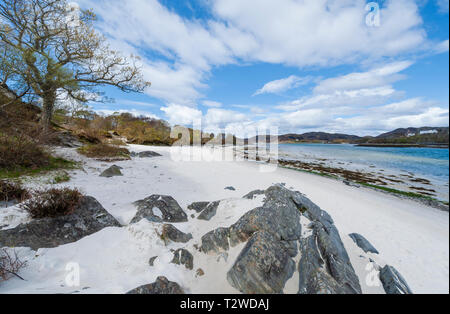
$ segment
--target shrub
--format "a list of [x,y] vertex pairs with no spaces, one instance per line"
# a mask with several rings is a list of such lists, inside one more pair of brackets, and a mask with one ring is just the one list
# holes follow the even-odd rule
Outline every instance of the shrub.
[[26,202],[21,204],[20,207],[28,212],[32,218],[40,219],[41,218],[54,218],[72,214],[81,201],[82,195],[77,189],[61,188],[62,189],[53,188],[44,191],[38,192],[38,194]]
[[5,249],[1,249],[0,252],[0,282],[5,281],[9,279],[13,276],[17,276],[19,278],[23,280],[17,273],[19,270],[26,266],[26,262],[22,262],[19,258],[15,250],[13,255],[12,255]]
[[9,136],[5,134],[0,134],[0,169],[13,170],[24,168],[29,168],[34,169],[47,166],[50,164],[50,155],[42,149],[43,148],[23,135],[13,136]]
[[70,181],[70,175],[65,171],[60,171],[62,172],[58,172],[53,178],[50,183],[53,184],[57,184]]
[[112,159],[117,158],[121,159],[125,158],[129,158],[130,153],[128,149],[112,145],[104,144],[98,144],[94,145],[87,145],[82,147],[78,150],[81,154],[91,158],[104,159],[108,159],[108,158]]
[[17,200],[20,202],[24,201],[26,199],[30,196],[27,190],[20,185],[19,183],[11,182],[10,182],[6,180],[0,180],[0,201],[9,202],[7,201],[13,200]]

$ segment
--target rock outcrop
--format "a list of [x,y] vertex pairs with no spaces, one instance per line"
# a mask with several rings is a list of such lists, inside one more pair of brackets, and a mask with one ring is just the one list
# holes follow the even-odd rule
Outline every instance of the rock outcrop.
[[109,214],[95,198],[91,197],[85,196],[72,214],[55,218],[36,219],[26,224],[22,224],[12,229],[0,231],[0,247],[29,247],[34,250],[41,248],[52,248],[77,241],[87,236],[97,232],[107,227],[119,227],[121,226],[117,220]]
[[216,201],[216,202],[209,203],[200,214],[197,218],[201,220],[205,220],[208,221],[210,220],[216,215],[218,207],[219,207],[220,203],[220,201]]
[[[200,250],[207,254],[220,254],[241,243],[246,242],[245,248],[241,252],[226,277],[231,285],[243,293],[282,293],[285,285],[295,272],[296,267],[294,259],[300,251],[300,261],[298,266],[299,276],[299,293],[361,293],[360,285],[338,232],[331,217],[299,192],[293,192],[280,185],[275,185],[264,191],[265,198],[263,206],[252,210],[248,212],[229,228],[219,228],[203,235]],[[303,214],[310,222],[311,234],[307,237],[302,237],[302,226],[299,220]],[[250,193],[247,198],[252,198],[261,191]]]
[[138,152],[140,153],[132,152],[131,152],[130,156],[133,157],[146,158],[161,157],[162,155],[158,153],[151,151],[146,151],[142,152]]
[[195,202],[188,206],[189,211],[190,210],[193,210],[197,212],[197,213],[201,213],[210,203],[211,202]]
[[164,224],[162,232],[163,232],[163,236],[165,240],[169,240],[178,243],[186,243],[188,242],[193,238],[191,233],[187,234],[182,232],[172,225],[168,224]]
[[166,277],[160,276],[154,283],[142,286],[127,292],[127,294],[184,294],[183,290],[178,283],[173,282],[169,281]]
[[116,165],[114,165],[104,171],[100,174],[100,177],[104,177],[109,178],[117,176],[123,176],[121,169],[123,169],[123,168]]
[[380,274],[380,279],[383,285],[386,294],[413,294],[406,281],[400,273],[392,266],[387,265],[381,269]]
[[370,253],[379,254],[379,253],[375,247],[365,238],[362,235],[355,233],[349,235],[356,244],[359,247],[366,253]]
[[184,265],[187,269],[192,270],[193,268],[193,256],[190,252],[185,249],[179,249],[174,252],[174,256],[172,261],[171,262],[171,263],[179,265]]
[[186,214],[177,202],[177,201],[170,196],[157,195],[153,195],[143,200],[137,201],[134,204],[138,209],[137,213],[133,219],[132,219],[131,223],[135,223],[145,218],[150,221],[159,223],[164,222],[174,223],[183,222],[187,222],[188,219]]

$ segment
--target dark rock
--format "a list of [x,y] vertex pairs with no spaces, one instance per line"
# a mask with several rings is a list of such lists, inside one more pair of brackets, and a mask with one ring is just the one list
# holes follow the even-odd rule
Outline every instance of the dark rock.
[[206,234],[202,238],[202,245],[200,249],[204,253],[208,254],[212,252],[217,253],[217,254],[224,251],[228,251],[229,247],[229,239],[230,233],[228,228],[219,228]]
[[312,224],[313,231],[313,235],[300,241],[301,258],[298,266],[300,282],[299,283],[299,294],[360,294],[362,293],[358,278],[355,273],[348,256],[336,230],[334,228],[326,229],[323,224],[317,221]]
[[217,209],[220,203],[220,201],[216,201],[209,204],[201,213],[201,214],[196,218],[200,220],[204,220],[208,221],[212,219],[216,214],[217,213]]
[[185,243],[189,242],[192,238],[192,234],[186,234],[182,232],[172,225],[168,224],[164,224],[166,225],[163,225],[163,233],[164,239],[167,239],[177,243]]
[[201,277],[205,275],[204,271],[202,271],[204,270],[200,268],[198,269],[197,269],[196,273],[196,277]]
[[77,241],[87,236],[97,232],[107,227],[120,227],[119,222],[105,210],[99,202],[95,198],[86,196],[82,198],[81,202],[72,214],[55,218],[36,219],[26,224],[22,224],[12,229],[0,231],[0,247],[29,247],[34,250],[41,248],[52,248]]
[[145,151],[143,152],[138,152],[140,153],[133,152],[129,155],[132,157],[146,158],[161,157],[162,155],[158,153],[151,151]]
[[157,256],[155,256],[149,259],[149,264],[152,268],[154,265],[155,260],[159,257]]
[[184,265],[187,269],[192,270],[193,268],[193,257],[191,253],[185,249],[179,249],[174,252],[174,256],[172,261],[171,262],[171,263],[179,265]]
[[194,210],[198,213],[202,212],[210,203],[211,202],[195,202],[188,206],[189,211],[190,210]]
[[349,235],[352,239],[357,245],[359,247],[366,253],[372,253],[379,254],[379,253],[373,245],[365,238],[362,235],[355,233]]
[[121,172],[121,167],[114,165],[102,172],[103,173],[99,176],[109,178],[117,176],[123,176],[123,174]]
[[275,235],[278,240],[283,241],[296,241],[300,239],[301,235],[301,229],[300,218],[301,214],[296,205],[292,200],[291,195],[292,192],[281,186],[277,185],[271,187],[265,192],[266,198],[263,206],[252,210],[248,212],[236,223],[230,227],[230,237],[231,245],[233,246],[246,241],[257,231],[264,230]]
[[249,241],[238,257],[232,268],[227,274],[227,278],[230,284],[241,292],[255,294],[277,294],[282,293],[286,282],[293,274],[295,270],[295,263],[281,244],[271,233],[265,231],[261,231],[254,234]]
[[253,191],[249,193],[242,197],[245,199],[247,199],[251,200],[255,198],[255,197],[259,195],[262,195],[266,192],[263,190],[257,190]]
[[56,134],[56,136],[55,141],[58,146],[73,148],[77,148],[83,146],[83,144],[79,141],[77,137],[70,132],[60,132]]
[[234,187],[230,186],[228,187],[226,187],[225,190],[236,191],[236,189]]
[[166,277],[160,276],[154,283],[147,285],[141,286],[126,293],[129,294],[184,294],[183,290],[178,284],[174,282],[170,282]]
[[[175,199],[174,200],[171,196],[153,195],[145,199],[135,202],[134,204],[138,209],[137,213],[133,219],[132,219],[131,223],[135,223],[139,221],[144,218],[154,222],[170,222],[174,223],[181,222],[187,222],[188,220],[186,213],[182,209]],[[157,208],[160,212],[155,213]]]
[[387,265],[381,269],[380,274],[380,279],[383,285],[386,294],[413,294],[406,281],[398,271],[392,266]]

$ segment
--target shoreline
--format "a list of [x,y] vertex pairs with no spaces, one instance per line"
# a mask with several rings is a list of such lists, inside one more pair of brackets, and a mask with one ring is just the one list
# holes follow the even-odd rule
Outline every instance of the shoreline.
[[[57,154],[83,163],[83,169],[70,170],[71,180],[58,186],[81,188],[83,192],[96,198],[110,214],[124,226],[118,229],[109,228],[75,243],[38,252],[24,250],[20,252],[30,257],[30,264],[23,275],[27,282],[12,279],[0,287],[0,293],[33,293],[37,291],[45,291],[49,293],[70,293],[75,289],[60,286],[61,274],[54,267],[63,269],[66,262],[76,261],[83,265],[84,274],[82,287],[92,287],[79,293],[123,293],[137,286],[151,282],[162,275],[186,288],[189,293],[236,293],[226,282],[218,280],[218,273],[222,276],[232,265],[239,250],[232,251],[228,261],[197,253],[194,249],[195,241],[188,244],[188,248],[194,255],[194,269],[201,268],[206,271],[203,277],[196,278],[192,273],[170,263],[171,257],[170,249],[180,248],[172,243],[167,248],[155,234],[156,225],[147,222],[129,224],[137,210],[133,203],[153,194],[171,195],[188,214],[189,222],[176,224],[179,230],[193,234],[195,239],[200,239],[205,233],[218,227],[228,227],[249,210],[260,206],[260,200],[242,200],[243,196],[254,190],[266,189],[274,184],[284,184],[288,188],[302,193],[332,216],[365,293],[383,293],[378,287],[365,287],[368,258],[374,259],[380,265],[394,265],[407,280],[414,293],[449,293],[448,277],[449,233],[448,213],[409,199],[403,199],[370,189],[364,189],[339,183],[326,177],[279,167],[269,172],[260,171],[265,162],[229,161],[214,161],[209,154],[222,156],[222,150],[195,147],[172,151],[171,148],[128,145],[130,151],[139,152],[151,150],[163,155],[155,158],[133,158],[128,161],[109,163],[85,158],[72,149],[56,149]],[[187,209],[193,202],[222,200],[217,216],[207,223],[190,217],[194,212]],[[365,256],[349,237],[350,233],[361,233],[380,251],[380,255]],[[16,225],[26,218],[14,206],[8,208],[3,218],[0,214],[0,225],[4,224],[2,218],[13,221]],[[100,177],[100,173],[113,164],[122,167],[123,176],[109,179]],[[47,181],[45,177],[33,178],[27,184],[40,187]],[[159,254],[160,259],[154,268],[148,267],[148,259]],[[296,293],[297,287],[294,281],[285,292]],[[182,157],[203,157],[195,160]]]

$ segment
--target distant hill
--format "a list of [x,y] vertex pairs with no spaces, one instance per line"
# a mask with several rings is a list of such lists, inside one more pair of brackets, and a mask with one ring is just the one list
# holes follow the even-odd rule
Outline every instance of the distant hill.
[[423,145],[444,144],[449,144],[449,127],[423,127],[421,128],[400,128],[390,132],[385,133],[373,138],[368,139],[365,143],[382,144],[419,144]]
[[361,140],[361,137],[353,135],[343,134],[334,134],[322,132],[308,132],[310,133],[298,134],[288,134],[279,136],[279,142],[282,143],[308,142],[328,143],[353,143]]
[[382,144],[401,145],[449,145],[449,127],[423,127],[421,128],[400,128],[390,132],[384,133],[376,137],[370,136],[362,137],[354,135],[342,134],[337,134],[322,132],[313,132],[301,134],[290,134],[280,135],[278,138],[280,143],[343,143],[384,145]]

